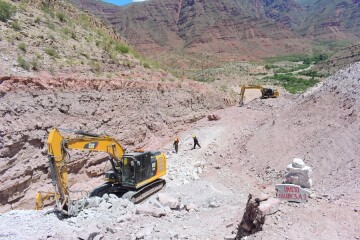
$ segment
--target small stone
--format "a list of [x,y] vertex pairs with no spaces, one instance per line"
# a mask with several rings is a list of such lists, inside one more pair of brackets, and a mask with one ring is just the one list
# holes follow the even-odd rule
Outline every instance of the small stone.
[[232,235],[225,236],[224,239],[225,240],[234,240],[236,238],[236,234],[232,234]]
[[200,179],[196,172],[193,172],[193,179],[195,180],[199,180]]
[[215,208],[220,207],[218,206],[220,205],[215,202],[210,202],[209,205],[210,208]]
[[100,234],[96,236],[92,239],[95,240],[100,240],[104,238],[104,235]]
[[115,199],[119,199],[118,198],[115,194],[109,194],[109,198]]
[[105,193],[102,198],[106,201],[110,200],[109,199],[109,195]]
[[115,233],[118,231],[115,229],[111,229],[113,228],[106,227],[106,231],[107,231],[111,233]]
[[105,201],[101,203],[99,207],[103,209],[110,209],[112,206],[112,204],[108,202],[105,202]]
[[186,204],[185,207],[186,210],[189,211],[193,210],[197,210],[197,206],[195,204],[191,203],[190,204]]
[[229,224],[227,224],[226,227],[227,228],[231,227],[235,224],[231,223]]

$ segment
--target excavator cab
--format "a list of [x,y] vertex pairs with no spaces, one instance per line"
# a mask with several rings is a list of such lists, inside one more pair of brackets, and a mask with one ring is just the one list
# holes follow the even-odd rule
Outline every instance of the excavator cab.
[[[157,171],[157,157],[161,156],[161,152],[136,152],[132,153],[128,153],[123,156],[121,162],[121,168],[115,168],[115,171],[119,172],[121,176],[121,182],[124,187],[133,188],[137,188],[141,186],[148,180],[156,175]],[[106,182],[114,182],[114,183],[118,182],[116,179],[116,175],[112,169],[105,173]]]
[[156,157],[160,152],[158,154],[155,152],[143,152],[145,153],[135,152],[137,153],[132,153],[124,155],[122,159],[123,161],[123,165],[122,172],[123,170],[122,179],[122,185],[128,187],[134,188],[138,188],[143,182],[155,176],[156,174]]

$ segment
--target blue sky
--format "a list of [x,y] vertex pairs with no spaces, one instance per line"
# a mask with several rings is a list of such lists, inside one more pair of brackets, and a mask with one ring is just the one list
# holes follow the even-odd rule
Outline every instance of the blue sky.
[[142,2],[147,0],[102,0],[102,1],[114,4],[120,6],[122,6],[129,3],[134,2]]

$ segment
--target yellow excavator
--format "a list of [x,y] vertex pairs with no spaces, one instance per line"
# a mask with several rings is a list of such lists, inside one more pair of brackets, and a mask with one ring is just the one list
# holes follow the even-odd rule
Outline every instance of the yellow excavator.
[[68,150],[73,149],[77,150],[105,152],[109,155],[109,160],[111,164],[111,169],[105,173],[105,184],[93,190],[89,195],[91,197],[102,197],[105,193],[109,194],[111,193],[126,198],[134,203],[138,203],[155,192],[160,190],[165,184],[165,180],[160,178],[166,174],[166,157],[162,152],[155,151],[124,153],[124,150],[117,140],[109,136],[90,133],[79,131],[75,132],[76,136],[63,136],[57,128],[50,130],[47,142],[49,164],[54,192],[38,192],[36,196],[36,209],[42,209],[46,200],[54,199],[56,203],[55,209],[65,215],[75,215],[71,208],[76,204],[76,200],[70,198],[70,191],[68,183],[68,171],[67,162],[70,157]]
[[265,88],[260,85],[248,85],[242,84],[240,96],[240,101],[239,103],[240,107],[244,105],[244,101],[243,103],[245,91],[247,89],[258,89],[260,90],[262,94],[261,98],[263,99],[270,98],[276,98],[279,96],[279,92],[277,89]]

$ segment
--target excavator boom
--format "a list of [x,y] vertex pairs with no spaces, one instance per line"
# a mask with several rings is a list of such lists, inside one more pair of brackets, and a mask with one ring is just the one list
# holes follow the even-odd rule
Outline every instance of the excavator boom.
[[246,86],[245,84],[242,84],[241,88],[239,105],[240,107],[244,105],[244,98],[245,90],[248,89],[258,89],[260,90],[262,94],[261,98],[275,98],[279,96],[279,91],[276,89],[274,90],[270,88],[265,88],[260,85],[250,85]]
[[[117,140],[109,136],[105,136],[79,131],[74,133],[82,136],[70,137],[65,137],[60,133],[58,129],[52,129],[49,134],[47,142],[48,150],[48,155],[52,181],[54,192],[46,192],[48,193],[39,192],[36,196],[36,209],[40,209],[44,206],[43,201],[54,198],[56,202],[56,208],[67,215],[71,215],[68,211],[70,205],[70,201],[68,181],[68,176],[67,159],[71,156],[68,152],[69,149],[88,151],[104,152],[108,153],[112,168],[110,172],[105,174],[108,182],[108,187],[103,189],[100,196],[108,191],[121,192],[125,192],[129,189],[139,189],[145,185],[149,185],[153,182],[158,181],[160,177],[166,174],[166,159],[165,155],[159,152],[151,153],[150,152],[144,153],[128,154],[124,155],[124,150]],[[135,170],[140,171],[147,171],[147,175],[138,177]],[[126,171],[126,175],[123,175],[123,171]],[[122,185],[125,180],[126,186]],[[125,160],[126,166],[123,165]]]

